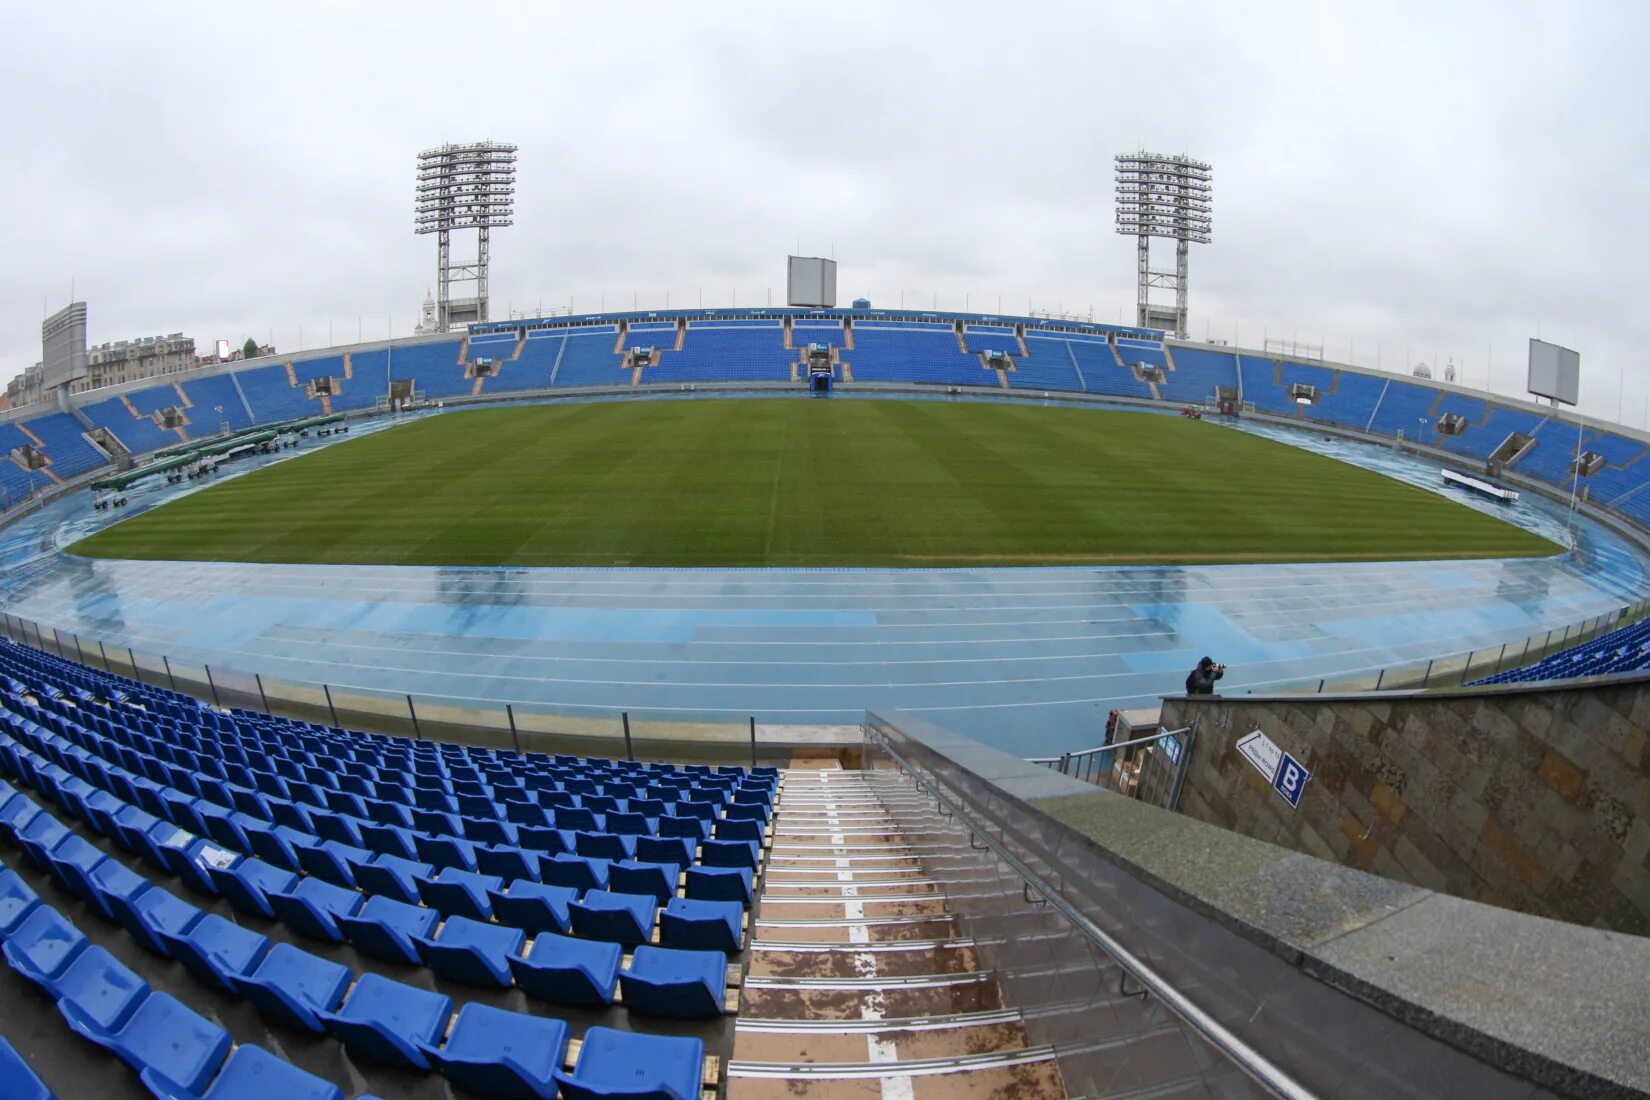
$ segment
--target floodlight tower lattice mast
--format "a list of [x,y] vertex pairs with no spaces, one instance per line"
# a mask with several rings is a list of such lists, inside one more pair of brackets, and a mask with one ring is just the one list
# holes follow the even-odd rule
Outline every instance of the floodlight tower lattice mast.
[[[1208,244],[1211,238],[1212,169],[1209,164],[1183,156],[1140,152],[1116,155],[1116,232],[1137,237],[1137,325],[1168,330],[1181,339],[1187,338],[1189,244]],[[1151,270],[1150,243],[1153,236],[1176,240],[1176,270],[1172,273]],[[1174,289],[1176,302],[1172,310],[1151,304],[1151,288]]]
[[[491,229],[512,225],[516,145],[484,142],[459,145],[448,144],[419,153],[415,206],[415,234],[436,234],[438,239],[437,302],[436,323],[438,331],[448,331],[452,326],[488,320],[488,272]],[[477,250],[474,262],[451,262],[451,232],[470,229],[477,230]],[[453,283],[473,283],[474,297],[455,299],[450,295]]]

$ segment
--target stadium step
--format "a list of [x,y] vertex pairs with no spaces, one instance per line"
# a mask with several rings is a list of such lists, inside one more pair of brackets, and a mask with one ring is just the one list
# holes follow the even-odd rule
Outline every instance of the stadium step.
[[[1020,1013],[1003,1006],[995,975],[982,969],[972,940],[958,936],[943,884],[930,875],[882,800],[857,771],[796,767],[786,770],[773,817],[773,841],[762,881],[728,1079],[727,1100],[763,1100],[798,1097],[831,1100],[932,1100],[947,1095],[1040,1099],[1066,1095],[1052,1049],[1030,1045]],[[905,814],[925,812],[926,807],[908,798],[893,804]]]
[[142,419],[143,416],[132,402],[129,397],[125,395],[121,395],[119,399],[124,406],[134,419]]
[[467,335],[461,339],[458,349],[456,363],[461,366],[468,362],[468,347],[469,339]]
[[350,381],[353,377],[353,373],[352,354],[347,351],[342,354],[343,374],[343,378]]
[[188,409],[193,407],[192,403],[179,382],[173,381],[171,385],[179,400],[181,408]]
[[298,386],[295,369],[292,360],[288,359],[284,363],[285,370],[290,386],[294,388]]
[[44,448],[45,444],[40,439],[27,425],[21,421],[17,421],[14,426],[27,437],[36,448]]

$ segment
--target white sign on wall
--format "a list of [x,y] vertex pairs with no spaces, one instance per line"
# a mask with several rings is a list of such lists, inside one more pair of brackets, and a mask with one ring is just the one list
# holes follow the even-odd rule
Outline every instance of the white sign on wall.
[[1275,779],[1283,756],[1282,749],[1261,731],[1257,729],[1239,740],[1236,745],[1237,749],[1263,776],[1269,784]]

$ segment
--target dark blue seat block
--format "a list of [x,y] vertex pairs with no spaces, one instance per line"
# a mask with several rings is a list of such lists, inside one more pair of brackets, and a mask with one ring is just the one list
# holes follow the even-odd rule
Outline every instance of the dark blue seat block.
[[451,1013],[451,1001],[448,996],[419,989],[370,972],[363,975],[339,1010],[319,1014],[328,1032],[344,1043],[352,1052],[393,1065],[404,1065],[419,1069],[431,1068],[423,1048],[438,1042]]
[[41,902],[34,890],[13,871],[8,868],[0,872],[0,941],[8,938]]
[[635,852],[636,837],[604,832],[578,831],[575,835],[574,851],[580,856],[615,861],[632,858]]
[[636,947],[629,970],[621,970],[620,983],[626,1006],[633,1012],[680,1018],[706,1018],[723,1014],[726,983],[726,957],[721,951],[687,950],[644,945]]
[[57,844],[47,855],[47,869],[55,881],[65,889],[87,901],[94,900],[87,875],[108,858],[94,845],[79,836],[71,834]]
[[529,956],[515,955],[508,960],[517,985],[533,996],[555,1003],[574,1005],[604,1005],[612,1003],[623,951],[620,944],[574,938],[546,932],[533,938]]
[[556,1088],[555,1075],[563,1066],[568,1040],[568,1025],[561,1020],[523,1014],[472,1002],[463,1006],[443,1047],[427,1046],[424,1052],[449,1081],[480,1096],[553,1098]]
[[17,832],[16,840],[31,861],[43,869],[50,867],[48,857],[51,850],[71,835],[71,831],[48,812],[41,811]]
[[274,913],[268,902],[267,892],[288,892],[298,883],[295,873],[271,865],[261,860],[248,857],[225,869],[208,865],[207,871],[220,894],[229,900],[232,905],[243,912],[266,918],[272,918]]
[[572,888],[582,894],[591,889],[603,889],[608,885],[609,861],[568,854],[540,856],[540,880],[546,884]]
[[658,832],[661,837],[678,837],[690,839],[696,844],[709,837],[711,829],[711,821],[689,816],[672,816],[668,815],[660,818],[658,822]]
[[12,1100],[56,1100],[54,1095],[6,1040],[0,1036],[0,1095]]
[[432,937],[414,937],[421,959],[437,974],[471,985],[507,987],[512,983],[508,957],[520,951],[526,938],[522,929],[455,916],[447,919]]
[[429,864],[382,854],[367,862],[355,863],[354,870],[358,885],[370,894],[388,896],[411,904],[420,900],[417,879],[421,877],[434,877],[436,868]]
[[354,915],[334,917],[339,929],[358,949],[369,955],[391,961],[417,964],[420,960],[414,938],[429,935],[440,922],[440,914],[434,910],[411,904],[387,896],[380,895],[369,898]]
[[753,841],[760,845],[764,838],[764,827],[762,821],[727,818],[715,823],[713,834],[716,840],[732,840]]
[[569,907],[579,894],[573,888],[546,885],[530,881],[517,880],[510,883],[508,892],[490,891],[494,917],[502,924],[520,928],[531,934],[546,932],[566,933],[570,926]]
[[270,943],[267,936],[239,926],[215,914],[207,913],[182,934],[161,934],[173,957],[192,973],[206,983],[233,991],[233,978],[250,972],[269,950]]
[[608,884],[615,893],[642,894],[652,897],[661,905],[675,896],[680,872],[676,863],[655,863],[630,860],[611,864]]
[[106,919],[112,921],[119,919],[114,906],[116,898],[131,901],[152,887],[147,878],[133,871],[116,859],[106,859],[91,870],[85,878],[93,909]]
[[186,1090],[198,1093],[222,1063],[232,1044],[228,1032],[200,1016],[166,992],[152,994],[142,1002],[126,1023],[117,1029],[104,1029],[68,1000],[59,1001],[59,1009],[73,1030],[115,1054],[140,1073],[157,1095],[167,1095],[161,1082],[172,1082]]
[[684,867],[694,864],[697,842],[696,838],[644,836],[637,838],[635,857],[638,861],[652,863],[672,863]]
[[649,940],[658,904],[652,896],[624,894],[603,890],[592,890],[570,905],[570,920],[575,935],[629,945],[644,943]]
[[686,870],[685,894],[689,898],[717,901],[736,901],[747,908],[753,900],[753,872],[745,868],[691,867]]
[[507,883],[518,880],[538,881],[539,875],[537,853],[514,847],[478,846],[475,850],[478,870],[482,873],[497,876]]
[[756,843],[742,840],[720,840],[712,839],[704,842],[701,849],[701,863],[706,866],[715,867],[731,867],[748,868],[754,871],[759,866],[759,848]]
[[557,1072],[556,1077],[564,1100],[612,1100],[615,1096],[631,1100],[691,1100],[698,1095],[704,1060],[704,1046],[702,1040],[625,1032],[598,1026],[587,1029],[573,1073]]
[[738,953],[742,948],[743,938],[741,926],[745,907],[737,901],[715,901],[672,897],[660,915],[660,939],[665,947]]
[[235,1049],[206,1093],[198,1095],[186,1090],[169,1088],[160,1094],[180,1100],[344,1100],[344,1093],[337,1085],[301,1070],[256,1045],[243,1045]]
[[417,881],[420,897],[426,905],[446,915],[465,916],[484,921],[493,916],[488,891],[503,887],[503,880],[498,877],[444,867],[436,877],[419,877]]
[[153,885],[130,897],[110,895],[106,898],[117,921],[147,950],[166,957],[172,956],[167,937],[183,935],[203,915],[200,909],[159,886]]
[[278,919],[301,934],[337,942],[344,938],[336,922],[336,917],[353,915],[365,901],[362,894],[311,876],[302,880],[290,892],[272,892],[267,895],[268,902]]
[[80,953],[55,984],[58,998],[73,1003],[85,1017],[110,1030],[121,1027],[151,991],[148,984],[101,946],[92,946]]
[[353,976],[348,967],[313,955],[284,942],[273,947],[251,974],[232,978],[233,986],[264,1015],[295,1027],[319,1033],[324,1029],[318,1013],[337,1010]]
[[54,908],[42,903],[35,908],[8,937],[0,950],[11,967],[24,977],[57,996],[55,980],[65,973],[77,955],[86,949],[89,941],[76,926]]
[[316,844],[294,844],[300,866],[306,872],[343,887],[354,888],[358,885],[354,871],[356,865],[373,861],[377,854],[363,847],[332,839]]

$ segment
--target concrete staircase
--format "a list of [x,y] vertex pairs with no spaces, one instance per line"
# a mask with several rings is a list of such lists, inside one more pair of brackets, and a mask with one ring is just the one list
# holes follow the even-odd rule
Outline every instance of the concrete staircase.
[[1003,1007],[994,975],[980,970],[972,942],[958,938],[945,895],[893,823],[884,804],[859,771],[843,771],[833,763],[823,768],[792,767],[785,772],[775,814],[772,842],[753,922],[754,933],[727,1079],[727,1100],[941,1100],[1062,1098],[1066,1096],[1052,1049],[1030,1046],[1018,1012]]

